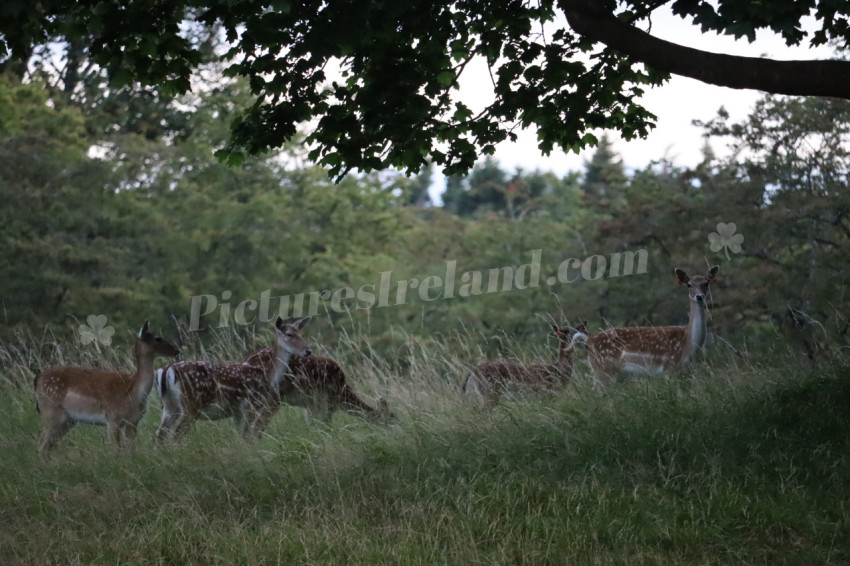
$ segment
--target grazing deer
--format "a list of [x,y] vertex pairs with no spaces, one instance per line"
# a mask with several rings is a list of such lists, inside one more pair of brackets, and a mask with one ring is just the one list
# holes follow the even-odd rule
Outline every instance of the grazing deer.
[[301,329],[312,317],[307,317],[290,324],[278,317],[274,326],[275,340],[272,355],[271,369],[268,373],[262,368],[236,363],[214,363],[202,361],[178,362],[160,370],[157,375],[158,388],[163,408],[161,423],[157,433],[157,441],[162,442],[174,428],[173,438],[179,439],[190,429],[193,422],[199,418],[214,420],[232,417],[240,433],[246,438],[258,436],[275,414],[280,404],[278,390],[280,383],[288,371],[291,355],[309,356],[311,352],[302,339]]
[[144,322],[134,346],[136,369],[135,375],[81,367],[59,367],[46,370],[34,379],[37,408],[43,419],[45,427],[39,441],[39,451],[48,452],[61,437],[68,433],[77,422],[106,426],[108,439],[120,447],[122,432],[128,443],[134,443],[137,427],[147,408],[147,398],[154,382],[154,361],[157,356],[175,357],[180,353],[175,346],[149,331],[149,322]]
[[[316,356],[303,358],[295,356],[290,360],[289,373],[280,383],[279,390],[281,402],[290,405],[303,407],[323,420],[329,423],[335,411],[340,410],[377,422],[386,422],[397,418],[390,410],[387,401],[380,397],[376,398],[376,406],[372,407],[358,396],[348,383],[344,372],[337,362],[331,358]],[[247,357],[243,364],[262,368],[270,373],[273,363],[273,351],[267,348],[256,352]]]
[[495,405],[503,394],[513,385],[522,385],[538,389],[555,390],[566,385],[573,372],[573,346],[578,339],[586,337],[586,322],[574,328],[551,325],[552,329],[560,344],[557,361],[550,364],[525,364],[513,362],[483,362],[468,374],[462,388],[463,392],[473,392],[488,405]]
[[675,269],[679,284],[687,286],[689,294],[690,310],[688,326],[640,327],[626,327],[612,328],[590,335],[586,343],[590,363],[598,385],[607,385],[610,379],[618,373],[661,373],[685,364],[704,345],[707,333],[705,312],[708,287],[715,279],[720,266],[714,266],[703,276],[690,277],[680,269]]

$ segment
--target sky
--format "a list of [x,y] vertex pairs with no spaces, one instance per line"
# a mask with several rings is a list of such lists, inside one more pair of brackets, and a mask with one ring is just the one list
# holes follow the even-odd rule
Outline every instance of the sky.
[[[707,121],[715,117],[721,105],[729,112],[732,120],[740,120],[746,117],[754,104],[764,93],[757,91],[739,90],[710,85],[688,78],[674,76],[664,85],[648,90],[641,100],[643,106],[657,116],[656,127],[647,138],[625,141],[615,132],[608,132],[615,151],[620,155],[627,170],[642,168],[652,161],[665,157],[680,166],[695,166],[701,159],[704,142],[701,129],[691,123],[695,119]],[[834,56],[832,48],[824,46],[814,49],[805,45],[788,48],[780,36],[769,32],[760,32],[753,43],[715,34],[703,34],[698,27],[690,25],[671,13],[659,11],[653,18],[651,34],[679,44],[699,49],[736,55],[782,59],[825,59]],[[594,148],[589,148],[578,154],[566,154],[558,149],[546,157],[537,149],[535,132],[531,130],[520,131],[518,142],[504,142],[498,146],[494,157],[510,172],[516,169],[552,171],[561,176],[570,171],[582,171],[584,162],[592,155]],[[483,107],[492,95],[490,78],[485,63],[469,66],[461,79],[460,98],[474,110]],[[436,179],[432,189],[432,196],[439,200],[438,194],[444,189],[444,180]],[[726,148],[713,144],[712,148],[718,156],[723,156]],[[813,29],[812,20],[803,24],[803,29]]]

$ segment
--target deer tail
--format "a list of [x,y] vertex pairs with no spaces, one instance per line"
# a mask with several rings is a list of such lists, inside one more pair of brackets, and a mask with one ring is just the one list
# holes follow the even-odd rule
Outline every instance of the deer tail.
[[157,370],[156,374],[157,388],[160,394],[160,398],[164,398],[167,392],[168,387],[166,373],[170,368],[169,367],[165,368],[161,368]]

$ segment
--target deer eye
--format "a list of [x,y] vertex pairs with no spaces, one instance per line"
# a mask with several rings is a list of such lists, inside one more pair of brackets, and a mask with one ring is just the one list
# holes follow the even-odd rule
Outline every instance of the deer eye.
[[156,337],[155,340],[157,342],[161,342],[162,340],[162,338],[160,337]]

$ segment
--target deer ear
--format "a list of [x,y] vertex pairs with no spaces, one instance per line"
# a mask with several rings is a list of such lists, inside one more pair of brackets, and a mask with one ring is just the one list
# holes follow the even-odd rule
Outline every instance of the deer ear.
[[715,280],[717,274],[719,270],[719,266],[715,264],[707,273],[706,278],[711,281]]
[[313,317],[310,316],[300,319],[294,323],[293,323],[295,327],[299,329],[299,330],[303,328],[312,318]]
[[283,327],[285,323],[282,317],[278,316],[275,321],[274,327],[278,328],[282,328]]
[[145,321],[144,325],[141,328],[138,335],[138,338],[142,338],[145,334],[149,332],[149,321]]
[[555,333],[557,334],[560,330],[560,328],[555,323],[551,323],[550,321],[550,326]]
[[680,285],[688,283],[690,279],[688,275],[682,270],[678,268],[677,267],[674,271],[676,275],[678,280],[678,284]]

